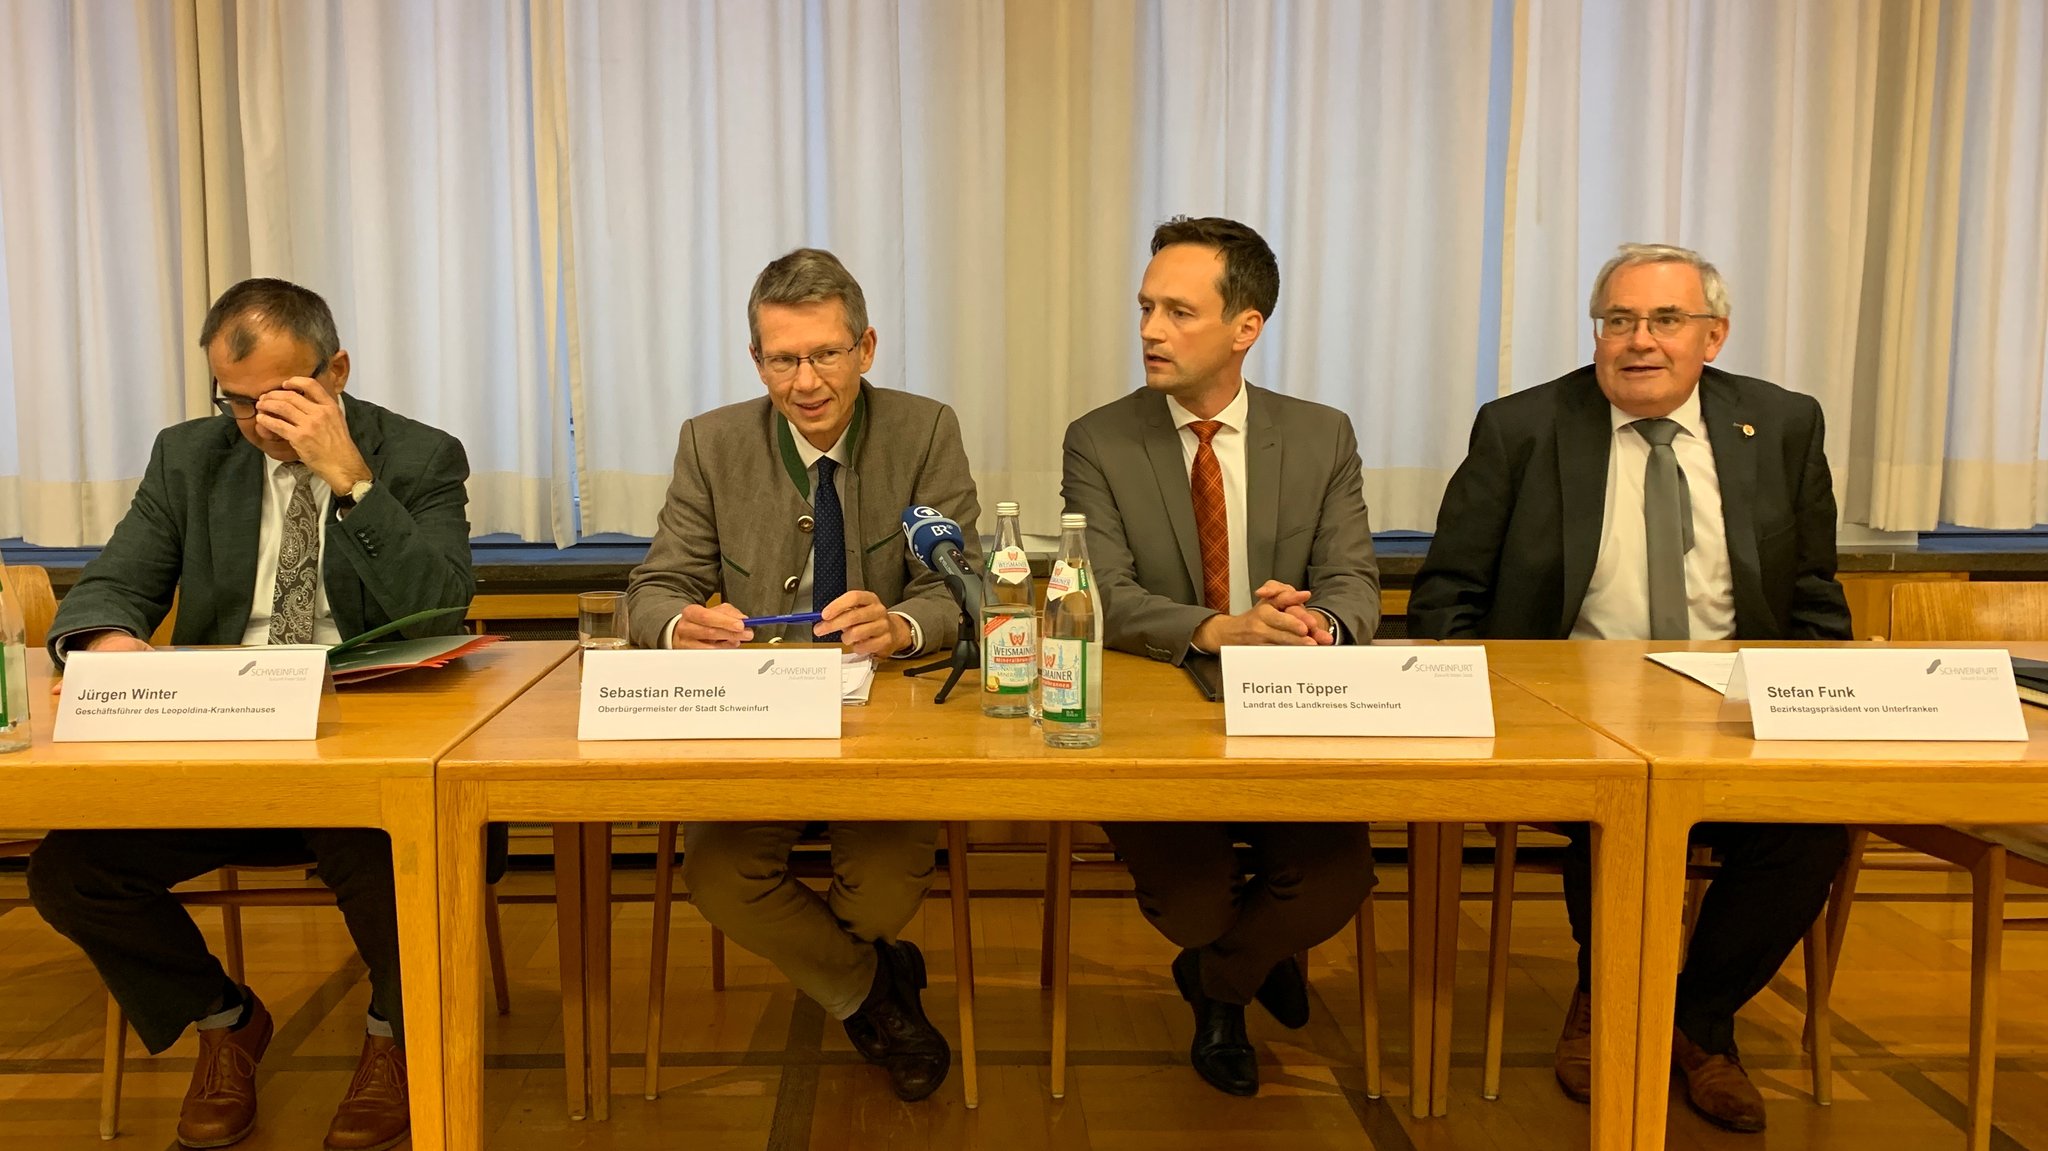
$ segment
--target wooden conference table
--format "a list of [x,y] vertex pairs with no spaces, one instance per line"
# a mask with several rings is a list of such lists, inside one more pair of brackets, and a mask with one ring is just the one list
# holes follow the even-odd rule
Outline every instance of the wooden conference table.
[[[3,758],[7,784],[0,788],[0,826],[57,829],[220,827],[367,827],[384,829],[392,838],[408,1046],[429,1052],[441,1048],[440,913],[434,815],[434,765],[442,755],[574,652],[573,642],[498,644],[433,675],[408,675],[343,690],[311,742],[153,743],[53,743],[52,669],[46,652],[31,652],[33,746]],[[409,1067],[413,1148],[436,1151],[444,1146],[443,1088],[438,1061],[422,1058]],[[465,912],[481,916],[481,886]]]
[[[1746,722],[1719,722],[1720,695],[1712,689],[1647,661],[1647,651],[1731,651],[1740,646],[1817,646],[1609,641],[1596,643],[1488,642],[1489,668],[1631,748],[1648,760],[1650,775],[1639,1032],[1635,1044],[1635,1140],[1637,1147],[1663,1148],[1671,1083],[1669,1069],[1688,833],[1699,822],[1765,822],[1909,824],[2048,823],[2048,710],[2023,707],[2030,740],[2021,742],[1758,742]],[[1890,647],[2003,647],[2020,656],[2048,659],[2048,643],[1894,645]]]
[[[1622,1148],[1630,1142],[1629,1069],[1635,1038],[1636,963],[1642,904],[1645,768],[1641,758],[1499,676],[1492,681],[1497,734],[1493,739],[1225,738],[1220,707],[1203,700],[1182,670],[1113,652],[1106,663],[1105,740],[1094,750],[1047,749],[1024,721],[984,719],[972,687],[935,706],[936,680],[905,680],[896,664],[880,668],[869,706],[846,709],[843,739],[803,741],[581,742],[576,739],[579,664],[567,662],[444,757],[439,770],[445,1076],[450,1147],[480,1147],[483,994],[480,836],[486,821],[606,822],[628,820],[1406,820],[1421,823],[1576,819],[1595,823],[1596,994],[1594,1147]],[[1412,984],[1427,993],[1416,998],[1413,1078],[1415,1111],[1440,1113],[1448,1096],[1447,987],[1440,984],[1434,949],[1451,946],[1455,932],[1437,927],[1443,889],[1455,900],[1458,837],[1436,836],[1417,868],[1444,879],[1417,906]],[[593,940],[586,989],[589,1067],[569,1066],[572,1099],[587,1075],[599,1117],[608,1093],[609,1029],[606,943]],[[603,849],[586,840],[584,857],[601,869]],[[591,901],[609,898],[601,883],[584,884]]]

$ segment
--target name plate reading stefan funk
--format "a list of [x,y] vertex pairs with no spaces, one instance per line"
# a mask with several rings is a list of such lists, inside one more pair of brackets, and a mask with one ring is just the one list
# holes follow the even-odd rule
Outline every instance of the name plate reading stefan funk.
[[326,650],[318,647],[254,647],[233,649],[72,654],[67,661],[53,735],[56,742],[108,742],[277,741],[310,740],[317,736],[321,691],[326,672]]
[[1757,740],[1877,740],[2020,741],[2028,738],[2008,652],[2001,649],[1858,649],[1746,648],[1739,652],[1728,686],[1722,718],[1750,718]]
[[1492,737],[1495,729],[1485,651],[1482,647],[1298,647],[1225,647],[1221,652],[1226,735]]
[[762,739],[838,738],[841,733],[841,653],[835,648],[774,649],[762,647],[719,651],[585,651],[583,658],[578,736],[579,740]]

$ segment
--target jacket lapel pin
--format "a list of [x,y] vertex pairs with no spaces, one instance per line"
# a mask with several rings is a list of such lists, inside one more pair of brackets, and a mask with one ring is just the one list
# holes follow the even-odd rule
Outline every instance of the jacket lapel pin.
[[1755,434],[1755,429],[1753,425],[1746,423],[1738,425],[1742,433],[1746,437],[1753,437]]

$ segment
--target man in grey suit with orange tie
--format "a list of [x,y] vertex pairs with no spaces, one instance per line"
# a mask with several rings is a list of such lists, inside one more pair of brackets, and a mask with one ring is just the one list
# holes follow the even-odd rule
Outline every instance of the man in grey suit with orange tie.
[[[904,508],[924,504],[968,527],[971,561],[978,505],[956,415],[941,402],[865,382],[877,345],[860,285],[830,252],[801,248],[775,260],[758,276],[749,300],[750,352],[768,394],[691,418],[682,428],[673,479],[646,560],[632,573],[628,599],[633,641],[644,648],[730,648],[757,637],[744,618],[812,609],[824,617],[813,626],[782,626],[761,639],[837,642],[871,656],[909,656],[953,647],[961,614],[940,577],[912,557],[900,528]],[[684,874],[694,902],[727,936],[770,961],[844,1025],[857,1051],[886,1070],[900,1099],[923,1100],[946,1078],[951,1049],[921,1010],[924,962],[915,946],[894,938],[917,912],[933,877],[938,824],[926,822],[831,823],[833,884],[822,897],[788,874],[788,859],[805,823],[686,823]]]
[[[1103,589],[1107,646],[1177,664],[1228,645],[1368,643],[1377,629],[1379,590],[1355,437],[1344,412],[1249,385],[1242,364],[1276,306],[1280,278],[1274,254],[1257,232],[1235,220],[1177,218],[1158,227],[1138,300],[1146,387],[1082,416],[1067,428],[1062,490],[1067,510],[1087,515],[1089,550]],[[1257,1093],[1257,1064],[1245,1030],[1244,1006],[1255,998],[1287,1027],[1303,1027],[1309,1015],[1305,977],[1293,956],[1332,936],[1355,914],[1373,882],[1366,827],[1358,824],[1108,823],[1104,828],[1131,868],[1141,909],[1160,931],[1183,948],[1173,967],[1177,986],[1195,1013],[1191,1063],[1209,1084],[1236,1096]],[[1252,848],[1248,875],[1235,848],[1242,841]]]

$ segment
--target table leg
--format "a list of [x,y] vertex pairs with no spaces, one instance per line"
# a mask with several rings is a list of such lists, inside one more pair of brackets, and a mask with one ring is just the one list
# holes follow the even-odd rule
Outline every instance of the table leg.
[[[482,924],[484,888],[483,787],[468,783],[441,784],[434,810],[438,829],[440,869],[439,907],[447,914],[440,932],[440,995],[438,1004],[428,1003],[440,1012],[438,1062],[445,1089],[443,1113],[423,1122],[420,1117],[419,1066],[427,1060],[416,1060],[408,1067],[415,1115],[413,1138],[416,1146],[429,1125],[444,1130],[449,1151],[481,1151],[484,1009]],[[423,1051],[413,1033],[414,986],[408,981],[406,993],[408,1044]],[[405,926],[401,918],[401,949],[405,946]]]
[[[1642,913],[1642,952],[1639,982],[1640,1012],[1635,1051],[1635,1146],[1656,1148],[1664,1146],[1670,1087],[1671,1040],[1674,1025],[1676,981],[1680,967],[1680,935],[1689,838],[1702,806],[1701,785],[1685,781],[1652,781],[1649,788]],[[1597,994],[1595,1026],[1599,1027]]]
[[584,828],[578,823],[554,824],[554,859],[564,1042],[564,1065],[568,1114],[573,1119],[585,1118],[589,1110],[588,1024],[586,1009],[586,947],[587,923],[584,911]]
[[1645,784],[1640,781],[1600,783],[1597,818],[1592,824],[1593,970],[1593,1099],[1591,1119],[1592,1146],[1598,1151],[1619,1151],[1630,1146],[1633,1131],[1634,1093],[1630,1075],[1639,1023],[1638,965],[1642,960],[1644,857]]
[[611,824],[593,823],[584,825],[584,877],[586,1017],[589,1035],[588,1044],[592,1117],[600,1122],[609,1118],[611,1054],[613,1050],[611,1020]]
[[1435,926],[1441,825],[1426,823],[1409,824],[1409,930],[1410,952],[1409,987],[1411,1025],[1410,1056],[1411,1116],[1421,1120],[1429,1117],[1432,1098],[1431,1078],[1433,1062],[1436,930]]
[[441,1015],[441,912],[438,836],[433,779],[425,777],[384,780],[382,786],[383,826],[391,838],[406,1042],[410,1050],[431,1054],[408,1069],[408,1088],[413,1118],[412,1146],[420,1151],[439,1151],[444,1146],[446,1103],[440,1054],[444,1049]]
[[1433,913],[1437,937],[1434,952],[1434,1016],[1431,1038],[1430,1114],[1438,1118],[1448,1114],[1452,1037],[1452,1013],[1461,894],[1463,823],[1440,824],[1437,857],[1436,906]]

